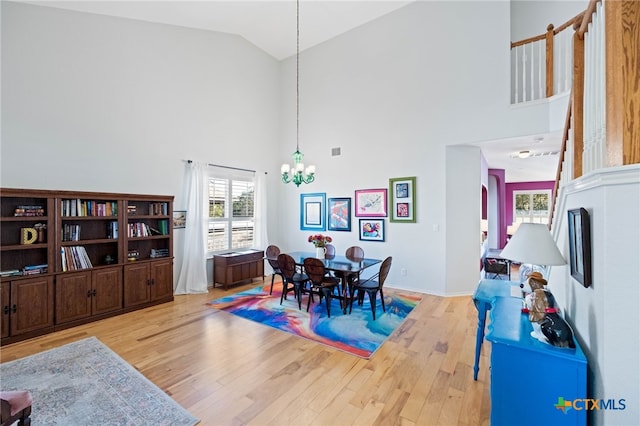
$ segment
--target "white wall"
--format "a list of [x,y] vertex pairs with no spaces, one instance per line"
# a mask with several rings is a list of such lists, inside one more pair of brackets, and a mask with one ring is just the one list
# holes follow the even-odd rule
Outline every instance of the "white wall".
[[511,41],[518,41],[545,33],[548,25],[551,24],[556,28],[563,24],[587,8],[589,0],[550,0],[546,1],[536,0],[511,0]]
[[[481,180],[482,170],[482,157],[480,148],[464,146],[448,146],[446,150],[446,208],[447,214],[445,227],[447,238],[445,253],[446,271],[447,271],[445,292],[449,295],[459,295],[468,294],[469,289],[468,282],[477,282],[480,266],[479,251],[480,235],[480,226],[482,190]],[[475,244],[469,244],[469,235],[475,236]]]
[[556,218],[561,221],[554,236],[565,258],[569,260],[569,247],[566,211],[582,207],[590,213],[592,247],[593,283],[589,288],[585,288],[571,277],[569,266],[552,268],[548,287],[565,311],[587,357],[589,365],[589,396],[598,399],[626,399],[626,410],[602,410],[591,413],[595,425],[625,425],[640,424],[640,408],[637,403],[640,399],[640,322],[640,299],[640,165],[634,165],[593,172],[582,177],[563,188],[559,199],[561,215]]
[[276,140],[278,112],[273,106],[279,99],[277,62],[241,38],[231,35],[7,2],[3,2],[2,52],[3,58],[3,144],[2,185],[106,191],[151,192],[179,194],[185,158],[205,160],[243,167],[265,169],[264,161]]

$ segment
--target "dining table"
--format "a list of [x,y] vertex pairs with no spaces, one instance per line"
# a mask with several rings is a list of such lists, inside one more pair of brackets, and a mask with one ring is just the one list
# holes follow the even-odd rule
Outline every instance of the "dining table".
[[[341,304],[344,314],[346,311],[349,291],[349,287],[352,277],[358,276],[366,269],[374,265],[381,263],[382,259],[368,258],[353,258],[339,255],[333,256],[326,256],[320,259],[323,263],[327,271],[333,272],[335,276],[340,278],[342,282],[342,289]],[[303,267],[305,258],[316,258],[316,252],[298,251],[287,253],[292,257],[297,265]]]

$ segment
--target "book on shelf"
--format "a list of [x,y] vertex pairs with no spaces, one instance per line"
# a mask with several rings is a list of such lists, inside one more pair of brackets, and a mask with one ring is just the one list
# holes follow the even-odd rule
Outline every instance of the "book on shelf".
[[40,216],[44,216],[45,208],[41,205],[17,205],[14,211],[14,216],[19,217],[27,217]]
[[61,206],[62,216],[67,217],[84,217],[91,216],[100,217],[117,216],[117,201],[102,201],[92,200],[70,199],[63,199],[61,202]]
[[141,222],[134,222],[128,224],[128,237],[148,237],[153,235],[151,227],[145,223]]
[[169,224],[168,219],[164,219],[162,220],[158,220],[157,226],[161,235],[168,235],[169,233]]
[[154,202],[156,203],[151,203],[149,207],[150,209],[150,215],[168,215],[168,203],[164,202]]
[[127,207],[127,211],[128,215],[133,215],[137,214],[137,206],[135,205],[128,205]]
[[63,271],[69,271],[85,269],[92,268],[93,266],[91,261],[84,247],[82,246],[70,246],[61,248],[62,268]]
[[20,276],[22,275],[22,272],[20,270],[16,269],[12,269],[10,270],[0,271],[0,277]]
[[118,222],[116,221],[111,221],[107,226],[107,237],[111,239],[117,239],[118,237]]
[[153,258],[165,257],[169,256],[169,249],[167,248],[162,248],[158,249],[152,248],[151,250],[150,257]]
[[63,225],[63,241],[79,241],[80,239],[80,225],[64,224]]
[[46,264],[40,264],[38,265],[29,265],[24,267],[22,273],[23,271],[23,275],[27,276],[28,275],[32,275],[43,274],[48,272],[48,265]]
[[36,265],[28,265],[23,268],[23,270],[27,270],[46,269],[48,268],[48,264],[40,264]]

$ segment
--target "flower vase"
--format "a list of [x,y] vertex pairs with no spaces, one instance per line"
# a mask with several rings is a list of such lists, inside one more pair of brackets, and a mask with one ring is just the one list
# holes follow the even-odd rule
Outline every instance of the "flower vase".
[[316,247],[316,258],[320,259],[324,259],[326,250],[325,247]]

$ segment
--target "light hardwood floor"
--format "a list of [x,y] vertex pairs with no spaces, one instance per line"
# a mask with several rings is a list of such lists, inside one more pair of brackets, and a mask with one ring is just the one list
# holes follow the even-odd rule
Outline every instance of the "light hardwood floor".
[[426,295],[404,323],[368,361],[208,307],[205,302],[260,284],[255,282],[225,291],[219,288],[211,289],[208,294],[176,296],[174,303],[168,303],[6,346],[0,348],[0,361],[6,362],[90,336],[97,337],[199,419],[202,425],[488,425],[490,412],[488,361],[490,345],[484,342],[478,381],[473,381],[473,366],[477,313],[470,296],[446,298]]

